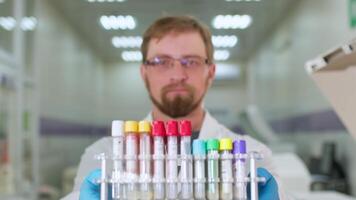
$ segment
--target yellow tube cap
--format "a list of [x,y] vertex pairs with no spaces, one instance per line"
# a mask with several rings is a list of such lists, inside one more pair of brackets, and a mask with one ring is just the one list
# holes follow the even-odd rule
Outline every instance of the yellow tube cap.
[[230,138],[224,138],[220,139],[220,150],[232,150],[232,139]]
[[150,133],[151,131],[151,127],[150,122],[146,121],[140,121],[138,126],[140,127],[138,128],[140,133]]
[[138,132],[138,122],[136,121],[125,121],[124,131],[127,132]]

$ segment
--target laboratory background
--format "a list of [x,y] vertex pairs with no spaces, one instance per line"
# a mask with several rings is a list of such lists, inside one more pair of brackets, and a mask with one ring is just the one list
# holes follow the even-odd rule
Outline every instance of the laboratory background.
[[[275,163],[286,191],[296,194],[301,199],[315,199],[312,194],[324,195],[325,199],[356,199],[356,137],[347,129],[328,99],[320,89],[305,68],[306,62],[329,50],[352,41],[356,36],[356,0],[57,0],[0,0],[0,199],[24,199],[57,200],[71,192],[77,168],[85,148],[100,138],[110,135],[111,120],[139,120],[144,118],[152,107],[139,71],[142,58],[140,47],[144,30],[157,18],[170,15],[191,15],[208,25],[212,32],[212,39],[215,50],[214,56],[217,66],[216,79],[206,96],[204,105],[215,118],[235,132],[251,135],[268,145],[273,150]],[[349,90],[350,96],[355,90]]]

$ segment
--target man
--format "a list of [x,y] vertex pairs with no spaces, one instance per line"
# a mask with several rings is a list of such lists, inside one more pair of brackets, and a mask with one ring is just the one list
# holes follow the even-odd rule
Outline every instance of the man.
[[[214,80],[216,67],[213,60],[213,48],[211,40],[211,35],[208,28],[196,21],[193,17],[180,16],[178,17],[164,17],[159,19],[148,28],[144,35],[141,50],[143,57],[143,62],[140,69],[141,76],[144,81],[152,103],[152,112],[145,118],[148,120],[160,120],[167,121],[172,119],[179,120],[183,119],[190,120],[192,124],[193,134],[192,139],[198,138],[203,139],[229,137],[235,139],[246,139],[248,150],[253,150],[262,152],[266,158],[259,164],[264,168],[259,171],[259,175],[266,177],[267,183],[261,185],[260,192],[260,199],[273,200],[279,198],[277,182],[273,179],[274,173],[274,168],[271,161],[271,151],[263,144],[248,136],[243,136],[233,133],[219,123],[204,109],[203,104],[204,96]],[[80,199],[94,200],[99,198],[99,186],[92,181],[101,173],[98,171],[90,172],[100,167],[98,162],[93,159],[94,155],[103,152],[110,153],[112,149],[110,139],[108,138],[103,138],[86,149],[85,153],[82,157],[75,181],[74,191],[67,198],[72,200],[71,196],[77,199],[80,192]]]

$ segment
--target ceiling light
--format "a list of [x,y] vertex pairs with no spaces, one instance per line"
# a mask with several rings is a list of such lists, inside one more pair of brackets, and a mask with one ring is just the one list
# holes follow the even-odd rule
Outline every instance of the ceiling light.
[[116,36],[112,38],[112,43],[114,47],[119,48],[139,48],[141,45],[142,41],[142,37],[138,36],[127,36],[129,37],[124,36],[118,37],[120,36]]
[[127,62],[138,62],[142,60],[142,55],[140,51],[123,51],[121,54],[122,59]]
[[262,0],[226,0],[224,1],[231,2],[259,2]]
[[238,40],[237,36],[233,35],[220,35],[216,36],[212,36],[212,42],[214,46],[214,47],[218,48],[222,48],[233,47],[237,44]]
[[21,21],[21,22],[20,26],[22,30],[27,31],[29,31],[34,30],[37,24],[37,19],[34,17],[24,17]]
[[212,21],[212,24],[215,29],[244,29],[251,25],[252,21],[252,17],[248,15],[216,15]]
[[0,27],[1,27],[6,30],[9,31],[13,30],[15,28],[16,24],[16,20],[12,17],[0,17]]
[[[34,30],[37,25],[37,19],[34,17],[23,17],[20,24],[20,28],[25,31],[30,31]],[[12,31],[16,26],[17,22],[16,22],[15,18],[11,17],[0,17],[0,27],[8,31]]]
[[222,63],[217,63],[216,66],[217,66],[216,69],[215,79],[218,80],[229,80],[238,79],[241,73],[240,66],[235,64],[234,65]]
[[100,18],[100,22],[104,29],[109,30],[117,30],[119,29],[124,30],[129,29],[131,30],[135,28],[136,27],[136,23],[134,17],[129,15],[125,16],[115,16],[111,15],[113,16],[101,16]]
[[224,61],[228,59],[230,56],[230,54],[228,50],[216,50],[214,53],[214,60],[220,61]]
[[98,2],[99,3],[103,3],[108,2],[106,3],[119,2],[123,2],[126,0],[87,0],[89,3],[93,3]]

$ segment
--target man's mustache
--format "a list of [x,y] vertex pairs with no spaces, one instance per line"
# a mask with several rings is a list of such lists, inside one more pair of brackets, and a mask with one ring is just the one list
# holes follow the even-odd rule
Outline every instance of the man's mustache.
[[183,88],[189,92],[190,93],[194,91],[194,88],[191,86],[185,83],[180,83],[178,84],[171,84],[167,85],[162,88],[162,94],[165,94],[172,90],[179,88]]

